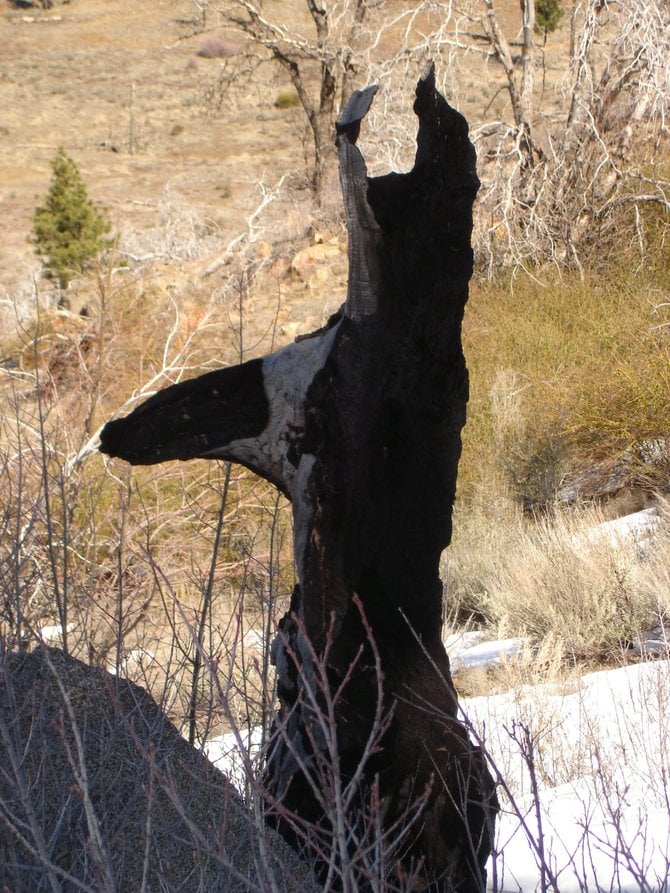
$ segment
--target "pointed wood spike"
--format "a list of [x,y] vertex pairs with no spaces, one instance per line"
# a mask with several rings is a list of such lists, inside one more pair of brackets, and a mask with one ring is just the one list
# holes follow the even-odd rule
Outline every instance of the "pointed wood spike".
[[377,85],[372,85],[362,90],[356,90],[349,99],[342,115],[336,123],[336,132],[338,136],[345,134],[351,144],[355,144],[358,138],[360,130],[360,123],[370,109],[373,99],[379,88]]
[[340,176],[349,240],[348,254],[349,258],[348,292],[344,312],[350,319],[360,319],[376,312],[378,305],[378,272],[377,247],[381,238],[381,230],[373,212],[367,201],[367,169],[363,156],[355,145],[359,135],[361,121],[369,109],[378,87],[372,86],[353,94],[336,126]]

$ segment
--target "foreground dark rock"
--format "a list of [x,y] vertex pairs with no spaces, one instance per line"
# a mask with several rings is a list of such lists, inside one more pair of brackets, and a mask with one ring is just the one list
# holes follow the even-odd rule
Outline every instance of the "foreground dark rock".
[[[419,120],[415,166],[410,173],[370,178],[356,141],[376,87],[354,93],[338,125],[338,153],[349,240],[349,280],[346,304],[325,328],[271,355],[170,387],[149,399],[126,418],[110,422],[101,433],[101,450],[139,465],[195,457],[224,458],[244,464],[272,482],[292,500],[294,524],[294,552],[299,584],[273,647],[281,709],[265,782],[275,802],[277,826],[297,844],[306,833],[318,841],[324,876],[338,873],[365,890],[365,855],[378,828],[397,841],[387,854],[399,877],[416,873],[416,889],[473,893],[483,890],[497,807],[493,785],[483,757],[457,718],[457,700],[441,636],[443,593],[438,562],[451,537],[451,520],[468,394],[468,377],[461,344],[461,325],[472,269],[472,206],[479,184],[466,122],[437,92],[432,68],[418,83],[414,108]],[[403,840],[398,829],[412,825]]]
[[276,832],[255,826],[251,814],[226,779],[207,759],[184,741],[147,692],[132,683],[86,665],[56,649],[44,649],[28,654],[4,654],[0,659],[0,889],[17,893],[36,893],[41,890],[152,891],[200,893],[278,890],[290,893],[315,890],[307,869]]

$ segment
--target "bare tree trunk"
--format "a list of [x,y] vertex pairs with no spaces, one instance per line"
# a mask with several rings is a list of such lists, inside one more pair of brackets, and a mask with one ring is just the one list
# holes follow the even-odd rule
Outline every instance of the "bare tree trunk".
[[533,104],[534,68],[534,40],[535,18],[535,0],[521,0],[522,26],[522,70],[520,96],[521,123],[529,127],[532,125]]
[[281,831],[298,845],[311,827],[331,836],[338,859],[319,857],[325,875],[339,874],[343,891],[367,889],[352,865],[361,852],[359,836],[376,803],[381,834],[414,823],[396,857],[405,876],[415,872],[436,891],[483,892],[497,806],[493,784],[482,755],[457,718],[457,700],[442,639],[443,591],[439,575],[440,555],[451,539],[451,519],[468,393],[468,376],[461,345],[461,325],[472,268],[472,206],[479,184],[467,123],[437,92],[431,67],[418,83],[414,108],[419,120],[416,160],[412,172],[368,179],[364,160],[355,143],[376,88],[354,93],[338,125],[338,155],[349,237],[350,273],[346,304],[326,329],[266,357],[173,386],[149,399],[127,418],[109,423],[102,432],[102,450],[139,464],[199,456],[226,458],[241,462],[275,483],[292,500],[298,585],[273,647],[280,707],[266,779]]
[[519,133],[519,144],[523,157],[524,167],[533,167],[535,154],[539,154],[534,142],[532,121],[533,113],[534,56],[535,0],[521,0],[522,28],[521,55],[520,63],[521,69],[520,79],[509,43],[500,27],[492,0],[483,0],[487,15],[483,21],[484,30],[496,57],[504,69],[507,79],[507,89],[510,97],[515,125]]

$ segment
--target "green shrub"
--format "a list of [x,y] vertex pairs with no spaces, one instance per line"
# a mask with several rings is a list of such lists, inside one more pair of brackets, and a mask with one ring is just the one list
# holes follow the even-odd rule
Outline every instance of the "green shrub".
[[559,0],[536,0],[535,7],[536,23],[535,27],[537,32],[542,34],[546,37],[549,33],[553,33],[559,26],[563,13]]
[[276,108],[283,109],[293,108],[299,105],[299,98],[297,92],[294,90],[283,90],[278,93],[274,104]]
[[[667,439],[670,428],[670,349],[666,274],[656,271],[626,269],[621,265],[598,277],[564,273],[561,279],[548,273],[543,283],[531,276],[492,283],[474,283],[464,323],[464,348],[470,372],[471,393],[458,486],[460,500],[478,499],[496,492],[512,492],[518,501],[528,505],[548,504],[565,476],[605,460],[632,457]],[[668,476],[660,466],[651,485],[668,490]],[[655,470],[645,467],[646,477]]]
[[82,273],[103,250],[111,245],[111,241],[103,236],[110,231],[110,223],[104,211],[100,209],[90,200],[85,186],[75,162],[60,148],[51,163],[52,171],[51,185],[44,204],[36,210],[33,220],[34,241],[37,253],[45,259],[47,275],[64,288],[75,275]]

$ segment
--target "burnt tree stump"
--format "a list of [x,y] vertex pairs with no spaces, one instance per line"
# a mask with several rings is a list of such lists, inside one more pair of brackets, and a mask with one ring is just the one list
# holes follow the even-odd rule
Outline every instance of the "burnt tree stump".
[[321,723],[330,706],[338,744],[337,770],[343,783],[356,780],[356,796],[348,802],[349,822],[360,825],[374,795],[384,829],[411,813],[415,821],[398,855],[398,877],[414,870],[433,891],[482,891],[497,807],[494,788],[483,757],[457,718],[457,700],[442,639],[443,591],[439,575],[440,555],[451,539],[451,520],[468,394],[468,377],[461,344],[461,325],[472,269],[472,207],[479,185],[466,121],[437,93],[432,65],[418,83],[414,108],[419,122],[414,170],[370,179],[355,141],[377,88],[355,92],[336,128],[340,171],[349,237],[349,279],[346,303],[325,328],[270,355],[169,387],[148,399],[126,418],[109,422],[101,432],[101,451],[139,465],[201,456],[237,461],[274,483],[292,501],[298,586],[273,646],[280,704],[278,727],[265,781],[278,806],[279,829],[299,844],[292,816],[321,828],[334,822],[313,782],[319,770],[332,779],[334,769]]

